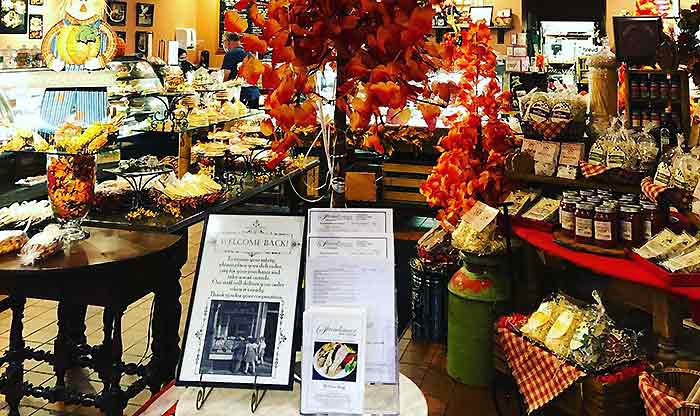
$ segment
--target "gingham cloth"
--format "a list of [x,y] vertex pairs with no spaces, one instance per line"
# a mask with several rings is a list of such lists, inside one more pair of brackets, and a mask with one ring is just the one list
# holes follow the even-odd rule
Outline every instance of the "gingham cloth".
[[657,379],[644,371],[639,377],[639,389],[646,411],[646,416],[670,416],[678,409],[682,407],[684,399],[681,394]]
[[535,411],[551,401],[575,382],[586,374],[573,366],[561,360],[554,355],[534,345],[522,337],[507,329],[498,328],[498,341],[502,347],[509,367],[528,408],[528,413]]
[[541,133],[545,140],[549,140],[557,136],[566,128],[570,121],[569,120],[555,121],[549,120],[545,120],[541,122],[533,122],[533,127],[540,133]]
[[580,161],[579,166],[583,175],[588,178],[602,174],[610,169],[606,165],[600,164],[592,164],[584,161]]
[[663,192],[670,188],[662,185],[655,184],[651,177],[645,177],[641,183],[641,189],[643,194],[649,199],[653,201],[657,201],[658,196]]

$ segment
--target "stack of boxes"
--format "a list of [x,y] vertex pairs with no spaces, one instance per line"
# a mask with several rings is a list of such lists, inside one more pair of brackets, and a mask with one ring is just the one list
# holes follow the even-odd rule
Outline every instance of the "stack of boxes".
[[527,51],[527,33],[515,33],[510,35],[510,45],[507,46],[506,69],[507,72],[528,72],[530,62]]

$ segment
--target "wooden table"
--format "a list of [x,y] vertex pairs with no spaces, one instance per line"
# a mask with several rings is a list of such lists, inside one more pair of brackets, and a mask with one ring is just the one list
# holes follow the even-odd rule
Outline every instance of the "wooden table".
[[[181,292],[178,256],[180,237],[164,234],[89,228],[90,238],[66,247],[64,251],[34,266],[22,266],[17,256],[11,255],[0,257],[0,294],[9,294],[12,313],[9,348],[0,361],[9,365],[0,380],[0,391],[5,394],[12,416],[18,416],[21,397],[28,395],[54,402],[98,407],[108,416],[122,415],[129,400],[148,387],[154,392],[158,392],[165,383],[173,378],[180,353],[178,330],[181,309],[179,298]],[[121,320],[127,306],[151,292],[155,293],[151,348],[153,355],[148,365],[124,364],[122,360]],[[36,351],[26,346],[22,336],[24,307],[27,297],[58,301],[58,335],[54,344],[54,352]],[[70,340],[67,313],[72,305],[82,304],[103,306],[104,338],[101,346],[78,345]],[[95,369],[104,385],[104,392],[96,395],[81,394],[65,388],[65,370],[75,366]],[[40,387],[23,382],[23,362],[28,359],[46,361],[53,365],[57,378],[56,387]],[[120,388],[120,380],[123,374],[138,375],[139,379],[125,390]]]

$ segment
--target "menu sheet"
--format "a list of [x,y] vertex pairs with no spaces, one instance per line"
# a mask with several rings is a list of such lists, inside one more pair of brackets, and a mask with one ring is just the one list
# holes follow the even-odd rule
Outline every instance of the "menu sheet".
[[393,214],[391,210],[377,209],[314,209],[309,211],[305,297],[307,307],[326,306],[340,306],[363,307],[367,310],[367,336],[366,383],[394,384],[398,382],[394,261]]
[[362,308],[343,308],[313,307],[304,312],[302,375],[301,414],[362,414],[364,410],[366,335],[366,311]]

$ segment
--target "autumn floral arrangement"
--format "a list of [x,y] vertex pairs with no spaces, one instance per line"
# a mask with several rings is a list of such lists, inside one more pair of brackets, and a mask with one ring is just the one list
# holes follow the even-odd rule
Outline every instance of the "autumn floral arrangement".
[[[442,109],[437,104],[445,104],[445,100],[432,100],[442,92],[443,98],[449,98],[449,87],[444,83],[430,84],[428,74],[443,68],[450,52],[440,44],[427,39],[432,30],[433,0],[269,0],[266,17],[262,16],[255,1],[241,0],[224,16],[227,30],[242,33],[247,30],[247,23],[238,12],[246,9],[253,23],[262,28],[262,35],[242,34],[242,43],[245,50],[263,53],[272,50],[272,64],[264,64],[254,57],[245,58],[238,74],[249,83],[257,83],[261,78],[263,87],[272,91],[266,101],[266,110],[273,120],[262,124],[262,132],[273,139],[273,151],[277,154],[267,166],[273,167],[284,159],[290,149],[298,143],[300,133],[320,124],[333,173],[333,199],[342,200],[346,140],[350,132],[362,132],[365,146],[383,152],[390,135],[384,134],[384,123],[399,124],[406,123],[412,114],[409,103],[413,103],[432,130]],[[316,74],[330,68],[336,73],[334,97],[323,96],[315,84]]]
[[496,77],[496,54],[489,44],[491,32],[484,22],[471,23],[458,34],[447,39],[444,45],[449,66],[463,75],[452,95],[453,104],[463,109],[445,120],[450,127],[448,134],[440,140],[438,148],[441,154],[427,181],[422,184],[420,190],[432,207],[439,207],[438,219],[448,228],[457,224],[461,218],[478,200],[494,207],[500,202],[507,190],[504,168],[505,157],[513,148],[513,135],[511,129],[500,117],[501,112],[508,109],[509,93],[502,92]]

